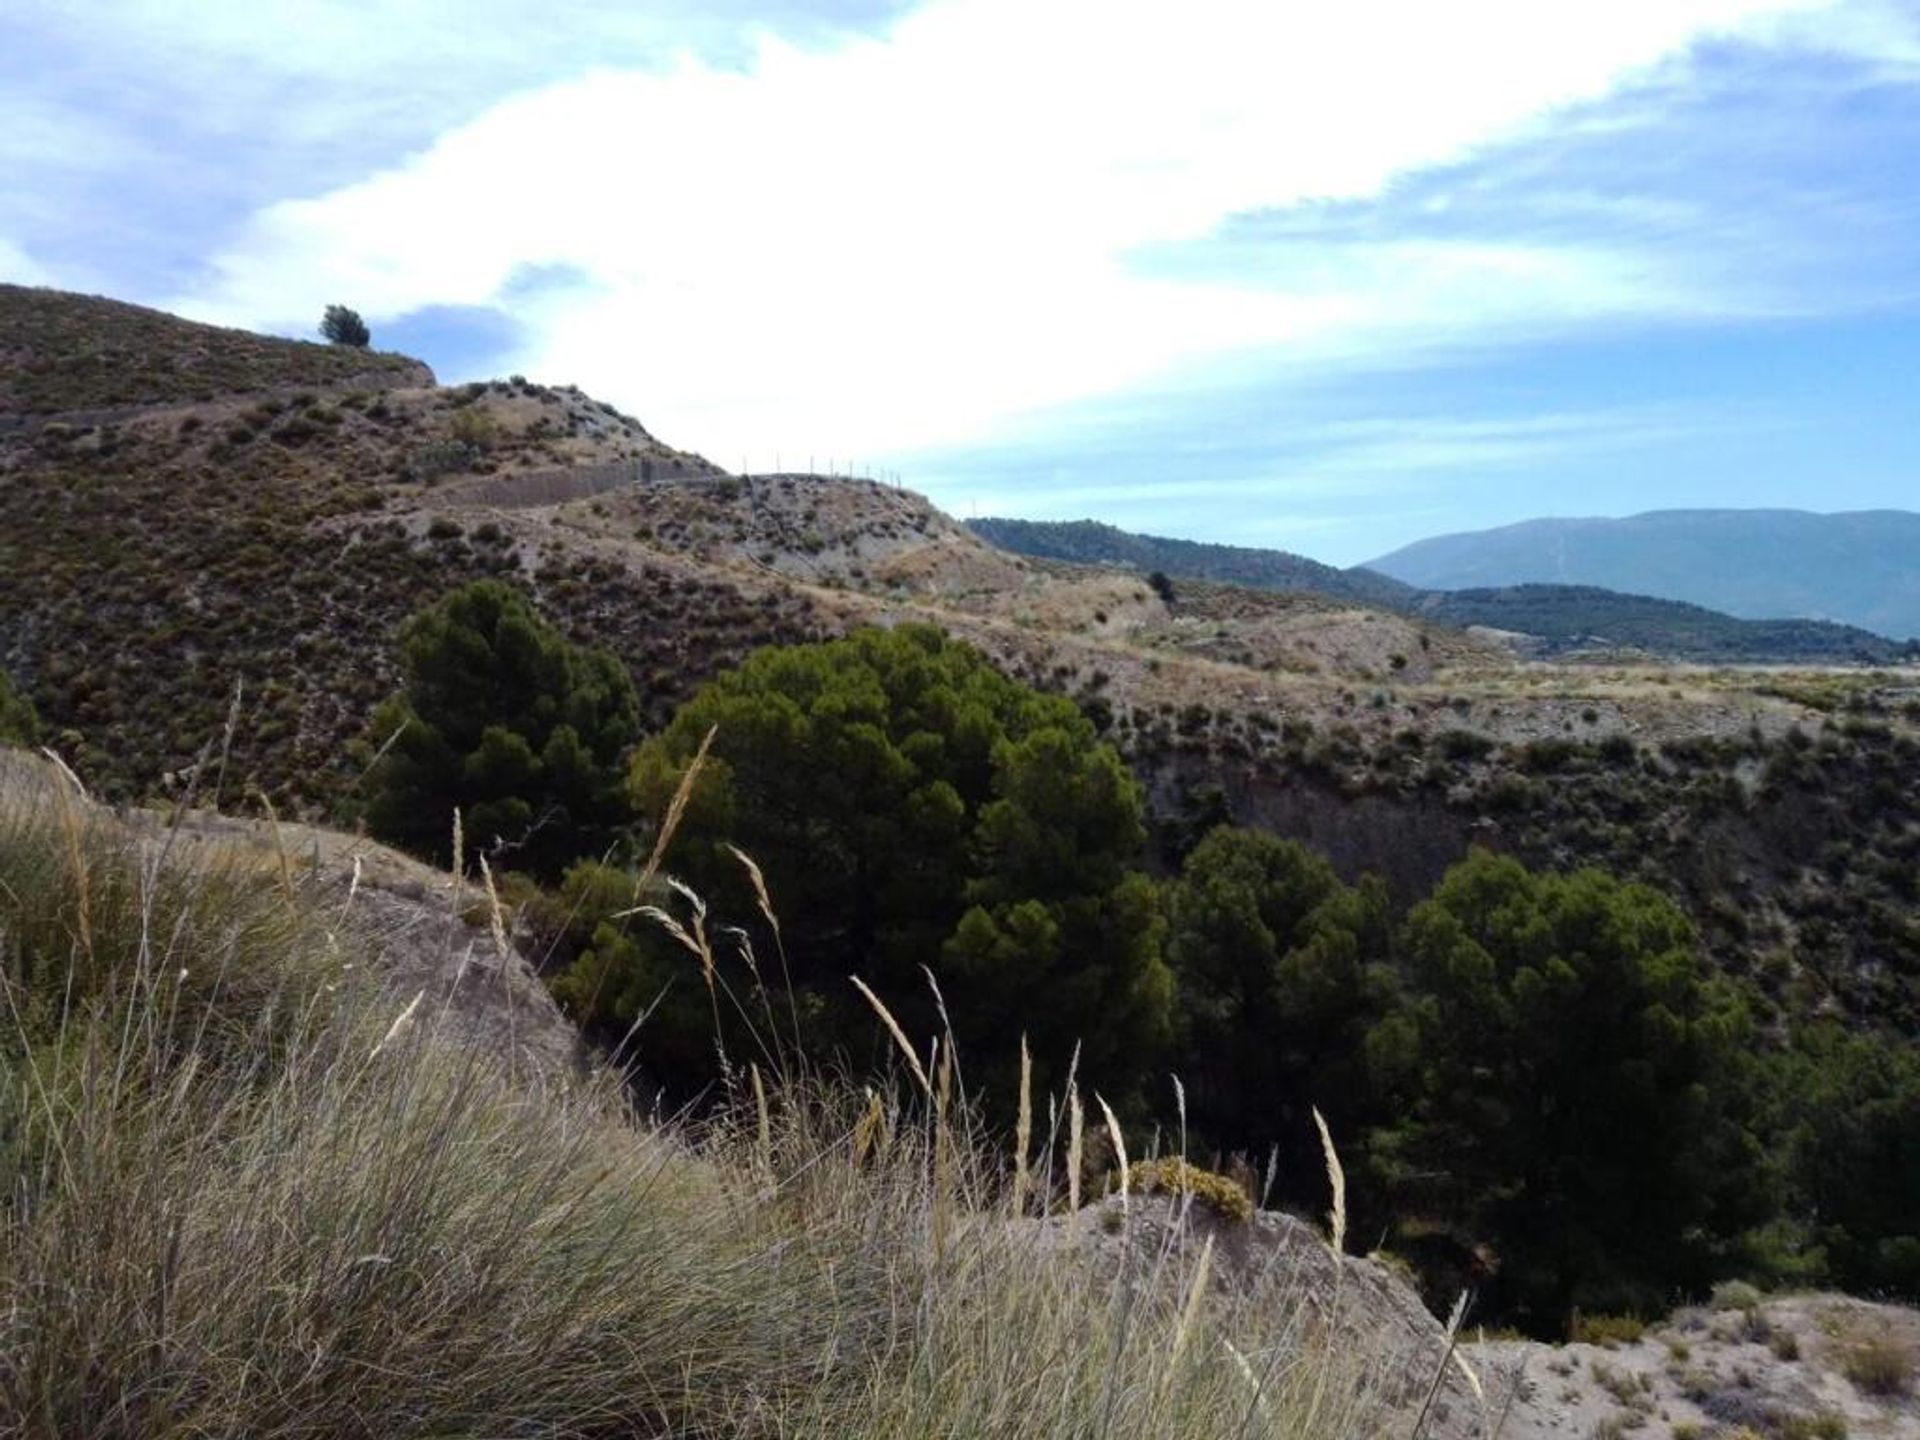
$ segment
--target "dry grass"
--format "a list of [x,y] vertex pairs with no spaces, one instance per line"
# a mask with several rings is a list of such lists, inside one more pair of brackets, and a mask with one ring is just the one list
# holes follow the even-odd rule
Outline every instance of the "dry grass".
[[[911,1088],[870,1089],[802,1072],[748,1072],[727,1104],[700,1125],[642,1123],[614,1080],[538,1086],[452,1038],[444,1012],[365,982],[381,940],[294,870],[171,853],[164,834],[137,839],[69,793],[0,780],[0,938],[7,1014],[0,1045],[0,1433],[73,1437],[547,1435],[824,1436],[1373,1434],[1363,1355],[1312,1326],[1309,1308],[1285,1283],[1232,1292],[1210,1283],[1206,1249],[1102,1266],[1040,1221],[1007,1219],[1019,1169],[976,1128],[944,1037]],[[1066,1189],[1058,1130],[1036,1136],[1024,1183],[1045,1197]]]
[[1843,1373],[1860,1391],[1877,1396],[1907,1395],[1913,1388],[1916,1358],[1911,1348],[1890,1336],[1875,1336],[1856,1341],[1847,1349],[1842,1364]]

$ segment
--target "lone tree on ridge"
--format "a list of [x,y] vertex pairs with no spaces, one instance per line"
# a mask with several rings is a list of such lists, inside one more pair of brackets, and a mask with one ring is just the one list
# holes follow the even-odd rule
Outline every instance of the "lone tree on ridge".
[[330,343],[365,349],[370,344],[370,331],[361,316],[355,311],[343,305],[334,304],[327,306],[320,327],[320,333]]

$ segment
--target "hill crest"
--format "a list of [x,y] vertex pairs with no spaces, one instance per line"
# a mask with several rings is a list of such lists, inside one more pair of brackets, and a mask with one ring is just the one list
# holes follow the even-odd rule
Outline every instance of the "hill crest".
[[270,336],[204,324],[124,301],[0,283],[0,425],[92,412],[130,412],[159,405],[209,402],[228,395],[310,387],[378,389],[434,385],[433,371],[420,360],[393,353]]

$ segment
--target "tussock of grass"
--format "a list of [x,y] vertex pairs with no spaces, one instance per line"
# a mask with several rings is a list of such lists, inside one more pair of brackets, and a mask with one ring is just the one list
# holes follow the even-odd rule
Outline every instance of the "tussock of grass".
[[[696,1126],[641,1123],[614,1079],[539,1087],[448,1037],[434,997],[409,1002],[363,982],[381,938],[301,876],[167,854],[164,837],[135,841],[70,797],[0,784],[0,941],[8,1015],[0,1057],[0,1432],[71,1436],[644,1435],[805,1436],[1363,1434],[1374,1419],[1355,1346],[1317,1333],[1284,1281],[1236,1296],[1207,1284],[1207,1251],[1103,1268],[1047,1221],[1010,1219],[1010,1165],[976,1130],[944,1054],[923,1090],[871,1091],[823,1077],[750,1071],[715,1117]],[[1026,1183],[1052,1194],[1061,1178],[1039,1157]]]
[[1856,1341],[1847,1349],[1842,1366],[1844,1374],[1860,1391],[1877,1396],[1906,1395],[1913,1389],[1916,1359],[1912,1350],[1891,1337],[1877,1336]]
[[1576,1314],[1572,1326],[1571,1339],[1576,1342],[1611,1348],[1618,1345],[1635,1343],[1644,1335],[1646,1328],[1645,1322],[1634,1315],[1592,1315]]

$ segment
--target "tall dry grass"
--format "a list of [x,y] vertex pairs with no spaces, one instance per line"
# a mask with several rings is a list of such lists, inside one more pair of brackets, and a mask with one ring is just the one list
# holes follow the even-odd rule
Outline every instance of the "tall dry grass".
[[[1041,1130],[1015,1164],[975,1126],[948,1046],[898,1037],[916,1072],[896,1085],[748,1065],[719,1114],[696,1125],[643,1123],[614,1078],[534,1083],[453,1038],[440,1013],[371,984],[381,942],[339,894],[289,867],[259,869],[132,836],[67,790],[0,782],[0,1433],[46,1437],[365,1436],[1365,1436],[1377,1422],[1356,1347],[1320,1333],[1287,1283],[1224,1289],[1210,1283],[1210,1251],[1175,1247],[1096,1264],[1062,1221],[1027,1215],[1066,1194],[1064,1124]],[[1022,1113],[1080,1116],[1078,1097],[1028,1097]]]

